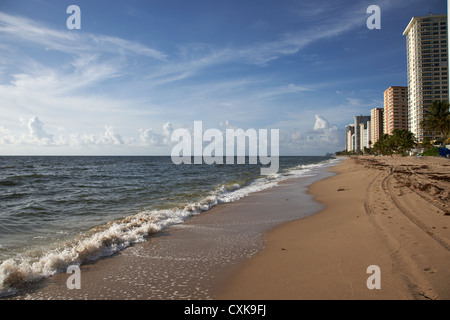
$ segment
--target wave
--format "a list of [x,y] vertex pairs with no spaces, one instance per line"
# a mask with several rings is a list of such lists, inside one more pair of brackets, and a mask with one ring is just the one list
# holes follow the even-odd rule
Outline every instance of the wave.
[[8,187],[21,185],[24,181],[29,180],[45,178],[46,176],[47,175],[37,174],[27,174],[25,175],[20,175],[12,176],[1,179],[0,180],[0,186],[4,186]]
[[3,186],[7,187],[16,186],[20,184],[19,179],[9,178],[5,178],[1,180],[0,181],[0,186]]
[[253,193],[275,187],[280,182],[287,179],[306,176],[311,173],[312,169],[336,163],[332,159],[320,163],[298,166],[268,177],[262,177],[250,182],[245,179],[238,181],[233,181],[219,186],[210,194],[196,202],[181,204],[171,209],[148,210],[92,228],[87,232],[70,241],[60,244],[58,247],[41,252],[22,254],[4,261],[0,265],[0,296],[14,293],[17,286],[26,282],[35,281],[65,271],[69,265],[80,265],[87,262],[96,260],[102,257],[109,256],[134,244],[146,241],[150,236],[170,226],[182,223],[191,217],[220,204],[229,203],[243,198]]

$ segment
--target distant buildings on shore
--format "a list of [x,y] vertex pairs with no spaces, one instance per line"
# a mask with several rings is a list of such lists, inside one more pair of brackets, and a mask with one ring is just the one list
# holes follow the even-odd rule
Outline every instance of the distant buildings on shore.
[[449,68],[448,53],[448,42],[449,36],[447,30],[448,20],[446,14],[431,14],[426,16],[413,17],[403,33],[406,37],[407,49],[407,71],[408,87],[392,86],[384,90],[384,108],[372,108],[370,116],[355,116],[353,123],[346,126],[346,151],[362,151],[366,148],[371,148],[383,134],[392,134],[395,129],[406,129],[414,134],[419,143],[425,138],[435,139],[435,137],[425,132],[420,125],[421,121],[426,118],[426,110],[436,100],[449,101],[448,88],[448,72]]
[[[346,151],[352,151],[357,152],[362,151],[366,148],[371,148],[374,142],[372,140],[374,136],[373,125],[371,120],[372,116],[366,116],[361,115],[357,116],[354,116],[354,123],[350,124],[346,126]],[[374,121],[382,122],[382,118],[377,118],[379,119]],[[378,113],[373,109],[376,118]],[[377,109],[380,110],[380,108]]]

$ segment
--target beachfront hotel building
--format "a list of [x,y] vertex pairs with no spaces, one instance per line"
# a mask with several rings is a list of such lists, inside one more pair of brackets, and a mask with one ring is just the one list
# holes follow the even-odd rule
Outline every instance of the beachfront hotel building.
[[419,126],[426,115],[426,110],[435,100],[448,101],[448,49],[447,18],[447,14],[431,14],[426,16],[413,17],[407,26],[403,34],[406,38],[407,46],[408,97],[408,130],[412,132],[420,143],[426,137],[435,138],[427,133]]
[[370,133],[370,139],[369,144],[371,149],[375,143],[379,140],[384,133],[384,127],[383,129],[384,121],[384,109],[382,108],[375,108],[371,110]]
[[393,134],[394,129],[398,129],[400,130],[404,129],[408,130],[408,87],[398,86],[392,86],[384,91],[384,125],[383,127],[384,133]]

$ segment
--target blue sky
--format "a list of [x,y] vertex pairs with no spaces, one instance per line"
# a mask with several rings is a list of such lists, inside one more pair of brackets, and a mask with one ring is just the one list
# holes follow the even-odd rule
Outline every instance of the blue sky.
[[[194,121],[201,120],[204,128],[280,129],[280,155],[319,155],[344,149],[344,128],[358,114],[368,115],[371,108],[383,106],[383,91],[392,85],[407,86],[405,38],[402,34],[412,16],[447,12],[446,0],[381,1],[225,0],[119,0],[0,0],[0,154],[135,155],[169,155],[173,145],[170,140],[171,132],[178,127],[192,129]],[[81,30],[68,30],[66,8],[73,3],[81,8]],[[365,24],[369,16],[365,11],[372,4],[381,8],[381,29],[369,30]]]

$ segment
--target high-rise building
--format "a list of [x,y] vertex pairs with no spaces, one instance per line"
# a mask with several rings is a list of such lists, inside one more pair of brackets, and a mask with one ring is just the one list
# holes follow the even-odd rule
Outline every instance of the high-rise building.
[[360,139],[359,141],[360,145],[359,147],[362,152],[364,149],[365,148],[369,148],[370,136],[370,129],[371,131],[370,121],[367,121],[367,122],[359,124],[360,128],[359,132],[360,134]]
[[371,110],[371,120],[370,122],[371,126],[369,142],[371,148],[379,139],[380,139],[384,132],[383,126],[384,122],[383,116],[384,114],[384,109],[382,108],[375,108]]
[[[354,128],[355,132],[354,133],[355,137],[354,146],[354,151],[359,152],[359,151],[363,151],[365,146],[368,147],[367,142],[367,137],[365,141],[364,138],[364,130],[367,129],[371,125],[367,123],[371,121],[370,116],[365,116],[361,115],[359,116],[354,116]],[[366,133],[366,138],[367,136],[367,131]]]
[[384,91],[384,128],[383,126],[384,133],[392,134],[395,129],[404,129],[408,130],[408,87],[396,86],[392,86]]
[[406,37],[407,43],[408,96],[408,128],[415,136],[420,143],[425,137],[433,138],[420,127],[420,124],[426,115],[426,110],[435,100],[448,101],[448,57],[447,14],[431,14],[426,16],[413,17],[403,33]]
[[355,131],[354,128],[354,124],[350,124],[345,127],[346,133],[346,145],[345,150],[349,152],[353,151],[355,149],[354,144],[354,135]]

